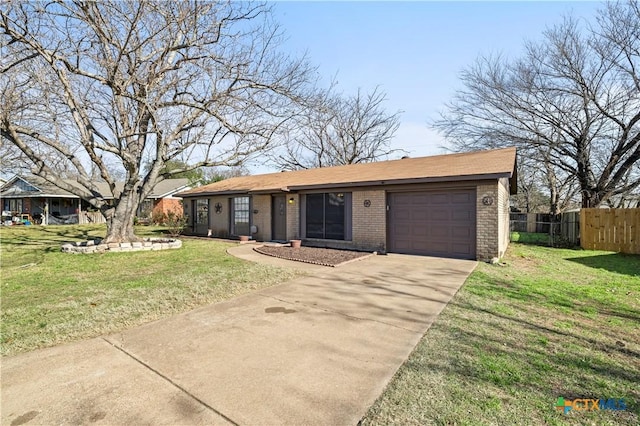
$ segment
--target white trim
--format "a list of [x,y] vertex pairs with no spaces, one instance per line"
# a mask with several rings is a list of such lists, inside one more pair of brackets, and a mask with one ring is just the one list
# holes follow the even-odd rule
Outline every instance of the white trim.
[[[173,197],[173,194],[177,193],[184,190],[188,190],[192,188],[191,187],[187,185],[183,185],[183,186],[177,188],[160,195],[155,195],[152,197],[156,199],[165,198],[177,198],[181,199],[181,197]],[[152,198],[151,196],[147,198]]]

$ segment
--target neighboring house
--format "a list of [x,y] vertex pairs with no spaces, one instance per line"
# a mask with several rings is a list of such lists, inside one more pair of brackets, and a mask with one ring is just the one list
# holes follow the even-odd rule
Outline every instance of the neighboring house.
[[143,200],[138,210],[138,217],[143,218],[149,218],[159,214],[167,214],[171,212],[175,213],[181,216],[183,213],[182,198],[175,196],[178,192],[190,189],[189,179],[185,178],[177,179],[166,179],[156,184],[152,191],[147,198]]
[[487,259],[503,256],[509,241],[509,196],[516,191],[516,148],[496,150],[405,159],[239,177],[229,179],[176,194],[184,199],[185,214],[189,219],[187,231],[193,234],[226,237],[249,235],[258,240],[286,241],[301,238],[304,245],[474,259]]
[[[57,219],[64,219],[64,223],[84,223],[87,217],[91,223],[99,216],[88,216],[86,212],[93,209],[88,203],[72,193],[61,189],[41,178],[36,176],[16,176],[0,187],[0,204],[2,208],[2,214],[4,218],[28,213],[38,224],[42,219],[46,208],[48,208],[50,223],[57,222]],[[150,217],[153,212],[166,213],[172,211],[182,214],[181,199],[174,196],[175,193],[189,189],[188,179],[168,179],[160,182],[155,186],[152,192],[142,203],[139,212]],[[109,194],[109,189],[106,183],[96,183],[102,194]],[[79,185],[74,180],[66,180],[70,185]],[[113,197],[106,197],[107,201]]]

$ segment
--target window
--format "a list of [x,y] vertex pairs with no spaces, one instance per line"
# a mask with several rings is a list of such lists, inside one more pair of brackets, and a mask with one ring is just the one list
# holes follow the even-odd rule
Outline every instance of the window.
[[195,209],[196,210],[195,215],[195,224],[208,225],[208,217],[209,203],[209,199],[197,199]]
[[5,199],[4,208],[5,211],[9,211],[15,213],[22,213],[23,208],[22,199]]
[[236,236],[243,235],[250,235],[250,197],[246,196],[241,197],[236,197],[231,199],[232,206],[231,210],[232,218],[232,227],[231,234]]
[[349,230],[350,218],[350,193],[322,193],[318,194],[307,194],[305,204],[305,220],[306,238],[312,238],[342,240],[350,239],[350,234]]
[[143,200],[142,200],[138,208],[137,212],[137,216],[140,218],[151,218],[153,210],[154,205],[154,201],[151,199],[145,199]]

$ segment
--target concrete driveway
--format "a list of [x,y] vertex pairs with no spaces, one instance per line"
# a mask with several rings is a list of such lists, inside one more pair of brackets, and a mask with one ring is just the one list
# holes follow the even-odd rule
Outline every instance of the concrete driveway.
[[249,246],[238,246],[230,251],[239,257],[307,269],[309,275],[266,289],[112,335],[46,349],[2,359],[1,424],[263,424],[357,424],[437,316],[474,268],[477,262],[399,255],[375,256],[336,268],[309,266],[257,255]]

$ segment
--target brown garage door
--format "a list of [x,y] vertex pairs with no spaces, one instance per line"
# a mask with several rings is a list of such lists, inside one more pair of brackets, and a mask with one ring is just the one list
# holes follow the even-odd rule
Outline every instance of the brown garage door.
[[476,195],[474,189],[458,190],[410,192],[389,193],[389,205],[388,226],[389,232],[389,252],[472,259],[476,258]]

